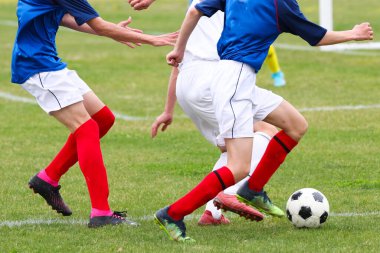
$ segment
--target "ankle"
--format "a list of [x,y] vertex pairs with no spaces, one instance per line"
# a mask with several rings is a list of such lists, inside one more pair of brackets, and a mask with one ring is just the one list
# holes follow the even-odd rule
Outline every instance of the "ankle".
[[90,216],[91,218],[99,216],[111,216],[113,215],[113,211],[111,210],[101,210],[94,208],[91,209],[91,214]]
[[57,187],[58,186],[58,182],[50,178],[47,174],[45,170],[42,170],[37,174],[38,178],[39,178],[44,181],[48,183],[54,187]]

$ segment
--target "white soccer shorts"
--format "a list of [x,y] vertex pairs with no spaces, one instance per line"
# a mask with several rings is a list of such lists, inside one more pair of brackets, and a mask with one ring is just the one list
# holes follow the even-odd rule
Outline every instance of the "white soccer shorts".
[[[219,127],[220,127],[215,113],[210,87],[214,79],[220,77],[215,72],[219,63],[215,61],[195,61],[188,62],[181,67],[177,81],[177,85],[176,89],[178,102],[186,114],[190,117],[204,137],[213,145],[224,146],[224,138],[233,138],[230,135],[222,136]],[[249,112],[246,113],[249,122],[250,128],[242,131],[235,128],[235,134],[234,138],[245,137],[253,137],[253,126],[254,122],[261,121],[283,101],[283,98],[267,90],[260,88],[255,85],[255,78],[246,82],[250,81],[251,97],[246,93],[251,106]],[[232,95],[225,94],[219,98],[230,98]],[[244,131],[248,136],[241,135]],[[234,106],[240,108],[234,101]],[[228,111],[231,112],[231,106]],[[239,135],[236,134],[238,130]],[[239,89],[239,92],[243,90]]]
[[254,122],[262,120],[271,112],[281,104],[283,98],[267,90],[256,87],[256,73],[251,67],[244,63],[228,60],[220,60],[214,73],[215,77],[211,85],[210,89],[216,117],[219,124],[219,134],[217,138],[218,146],[225,145],[224,139],[253,137],[253,126]]
[[66,68],[58,71],[42,72],[34,75],[21,85],[26,91],[33,95],[41,108],[48,113],[59,110],[70,105],[83,101],[83,95],[91,90],[87,84],[79,77],[75,71]]
[[212,144],[216,146],[216,138],[219,134],[218,123],[216,119],[215,112],[212,104],[212,100],[210,90],[210,86],[213,79],[213,72],[216,68],[218,61],[204,61],[199,60],[195,61],[190,61],[185,63],[181,66],[176,85],[176,91],[177,101],[183,110],[192,120],[203,136]]

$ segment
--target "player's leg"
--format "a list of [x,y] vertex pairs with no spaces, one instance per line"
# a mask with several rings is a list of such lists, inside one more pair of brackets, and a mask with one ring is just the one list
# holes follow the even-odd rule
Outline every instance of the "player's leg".
[[[91,216],[102,217],[100,225],[128,222],[123,218],[110,210],[108,202],[108,182],[100,147],[99,132],[99,127],[95,120],[93,120],[84,105],[83,91],[81,85],[77,86],[79,81],[83,82],[85,89],[89,90],[88,86],[78,77],[74,71],[64,70],[38,74],[21,86],[35,96],[41,107],[48,113],[53,116],[70,130],[73,143],[71,148],[76,149],[77,156],[80,167],[85,177],[90,195],[92,207]],[[53,208],[58,211],[63,201],[58,192],[59,186],[56,187],[42,180],[36,175],[29,183],[31,187],[44,197]],[[38,190],[42,184],[42,189]]]
[[[216,146],[216,137],[219,132],[218,127],[218,123],[215,116],[210,90],[210,84],[212,81],[212,75],[210,74],[215,68],[218,62],[202,61],[197,61],[190,64],[184,64],[179,73],[176,84],[176,96],[179,104],[183,110],[190,118],[207,141]],[[219,209],[215,207],[211,199],[206,205],[206,209],[200,218],[198,222],[199,225],[213,225],[228,224],[229,220],[225,217]],[[213,169],[218,169],[227,164],[227,155],[224,150],[221,149],[221,154]]]
[[263,156],[249,180],[239,189],[237,193],[239,200],[251,205],[271,215],[280,217],[284,216],[284,212],[275,206],[274,206],[263,190],[265,185],[276,171],[285,159],[287,155],[298,143],[298,142],[306,132],[308,126],[305,119],[294,107],[284,100],[280,104],[277,108],[272,111],[264,120],[284,130],[276,134],[269,143],[267,148]]
[[89,227],[99,227],[105,225],[114,225],[123,223],[127,223],[134,226],[138,224],[125,219],[122,215],[111,210],[108,201],[109,192],[107,175],[103,160],[100,144],[99,131],[99,127],[95,120],[91,118],[86,109],[83,102],[78,102],[78,103],[68,106],[58,111],[55,111],[51,113],[54,117],[71,131],[76,143],[78,161],[82,172],[85,178],[89,193],[91,202],[91,213]]
[[[209,225],[223,225],[228,224],[230,223],[229,219],[225,217],[222,213],[222,209],[215,206],[214,203],[214,199],[211,199],[206,203],[205,210],[202,215],[198,221],[198,225],[204,226]],[[221,148],[221,152],[220,156],[214,166],[213,171],[227,165],[227,153],[225,149],[226,148],[222,149]]]
[[[240,186],[250,178],[245,176],[245,178],[225,190],[217,195],[213,201],[214,206],[218,208],[236,213],[248,219],[259,221],[263,219],[263,215],[252,207],[238,201],[235,195]],[[254,132],[252,155],[250,174],[251,175],[262,157],[265,151],[270,140],[278,131],[276,127],[265,122],[259,121],[254,124]]]
[[285,85],[286,83],[285,79],[284,74],[281,70],[278,59],[276,51],[273,45],[271,45],[267,56],[266,61],[270,69],[272,74],[271,76],[273,80],[273,85],[277,87],[280,87]]
[[[78,161],[76,145],[74,136],[70,134],[65,144],[56,156],[48,166],[43,170],[39,172],[39,176],[46,181],[47,181],[54,185],[58,185],[60,178]],[[91,116],[91,118],[97,122],[99,129],[99,137],[102,138],[108,131],[114,123],[115,117],[110,109],[96,96],[94,92],[83,89],[85,93],[83,96],[83,103],[87,111]]]
[[[201,133],[211,144],[216,145],[216,138],[219,132],[218,124],[212,103],[212,99],[210,91],[210,84],[212,81],[212,71],[216,68],[217,62],[201,61],[188,65],[184,64],[177,79],[176,88],[177,101],[185,113],[190,117]],[[222,192],[217,196],[226,210],[233,209],[242,216],[252,219],[260,219],[262,214],[250,207],[239,202],[234,195],[227,195]],[[200,225],[211,225],[230,224],[229,220],[222,214],[222,210],[215,206],[212,199],[207,204],[204,212],[197,223]],[[227,164],[227,155],[225,147],[220,147],[221,154],[218,160],[214,166],[213,170],[219,169]]]
[[[253,140],[252,159],[251,164],[250,175],[252,174],[263,155],[272,137],[278,132],[277,128],[270,124],[261,121],[254,123],[254,136]],[[235,195],[240,186],[250,177],[246,177],[234,185],[224,190],[224,193],[231,195]]]
[[[186,227],[183,221],[184,217],[203,205],[216,196],[221,191],[235,183],[235,180],[239,180],[247,174],[250,163],[251,150],[252,146],[252,138],[241,138],[235,139],[226,140],[226,144],[232,151],[228,158],[237,164],[229,164],[210,173],[195,187],[192,190],[169,206],[159,210],[155,215],[155,221],[169,236],[173,240],[184,242],[193,240],[186,236]],[[240,158],[234,158],[238,153]],[[231,169],[227,166],[231,166]]]
[[222,146],[226,145],[228,152],[228,158],[227,165],[209,173],[200,183],[184,196],[169,206],[158,211],[155,215],[155,220],[169,235],[173,240],[186,241],[186,230],[183,218],[213,198],[221,191],[239,181],[249,173],[252,152],[253,122],[252,99],[255,80],[255,74],[253,70],[244,64],[232,61],[222,61],[218,63],[218,71],[211,87],[211,93],[215,110],[215,114],[219,124],[220,133],[218,137],[218,143]]

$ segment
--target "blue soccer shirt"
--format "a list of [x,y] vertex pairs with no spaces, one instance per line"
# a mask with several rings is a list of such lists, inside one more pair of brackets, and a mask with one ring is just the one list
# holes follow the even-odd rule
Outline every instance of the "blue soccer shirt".
[[63,16],[67,13],[71,14],[75,19],[79,26],[90,20],[99,16],[97,13],[86,0],[19,0],[17,8],[18,25],[18,29],[14,45],[12,59],[12,82],[22,84],[33,75],[41,72],[62,70],[67,65],[61,61],[56,50],[55,37]]
[[307,20],[300,10],[296,0],[204,0],[194,6],[205,15],[209,17],[219,10],[225,11],[225,22],[223,31],[220,39],[218,43],[218,52],[221,59],[238,61],[248,64],[258,73],[268,53],[269,47],[281,33],[285,32],[294,34],[299,36],[311,45],[316,45],[323,38],[326,33],[325,29]]

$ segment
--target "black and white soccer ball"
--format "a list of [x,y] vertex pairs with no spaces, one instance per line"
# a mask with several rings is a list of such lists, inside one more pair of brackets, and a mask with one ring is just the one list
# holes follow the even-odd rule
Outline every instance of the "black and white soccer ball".
[[286,209],[288,219],[293,223],[293,225],[299,228],[305,227],[308,228],[315,228],[320,226],[325,223],[328,217],[329,213],[329,203],[326,197],[319,191],[315,189],[311,188],[303,188],[293,193],[289,198],[287,202]]

